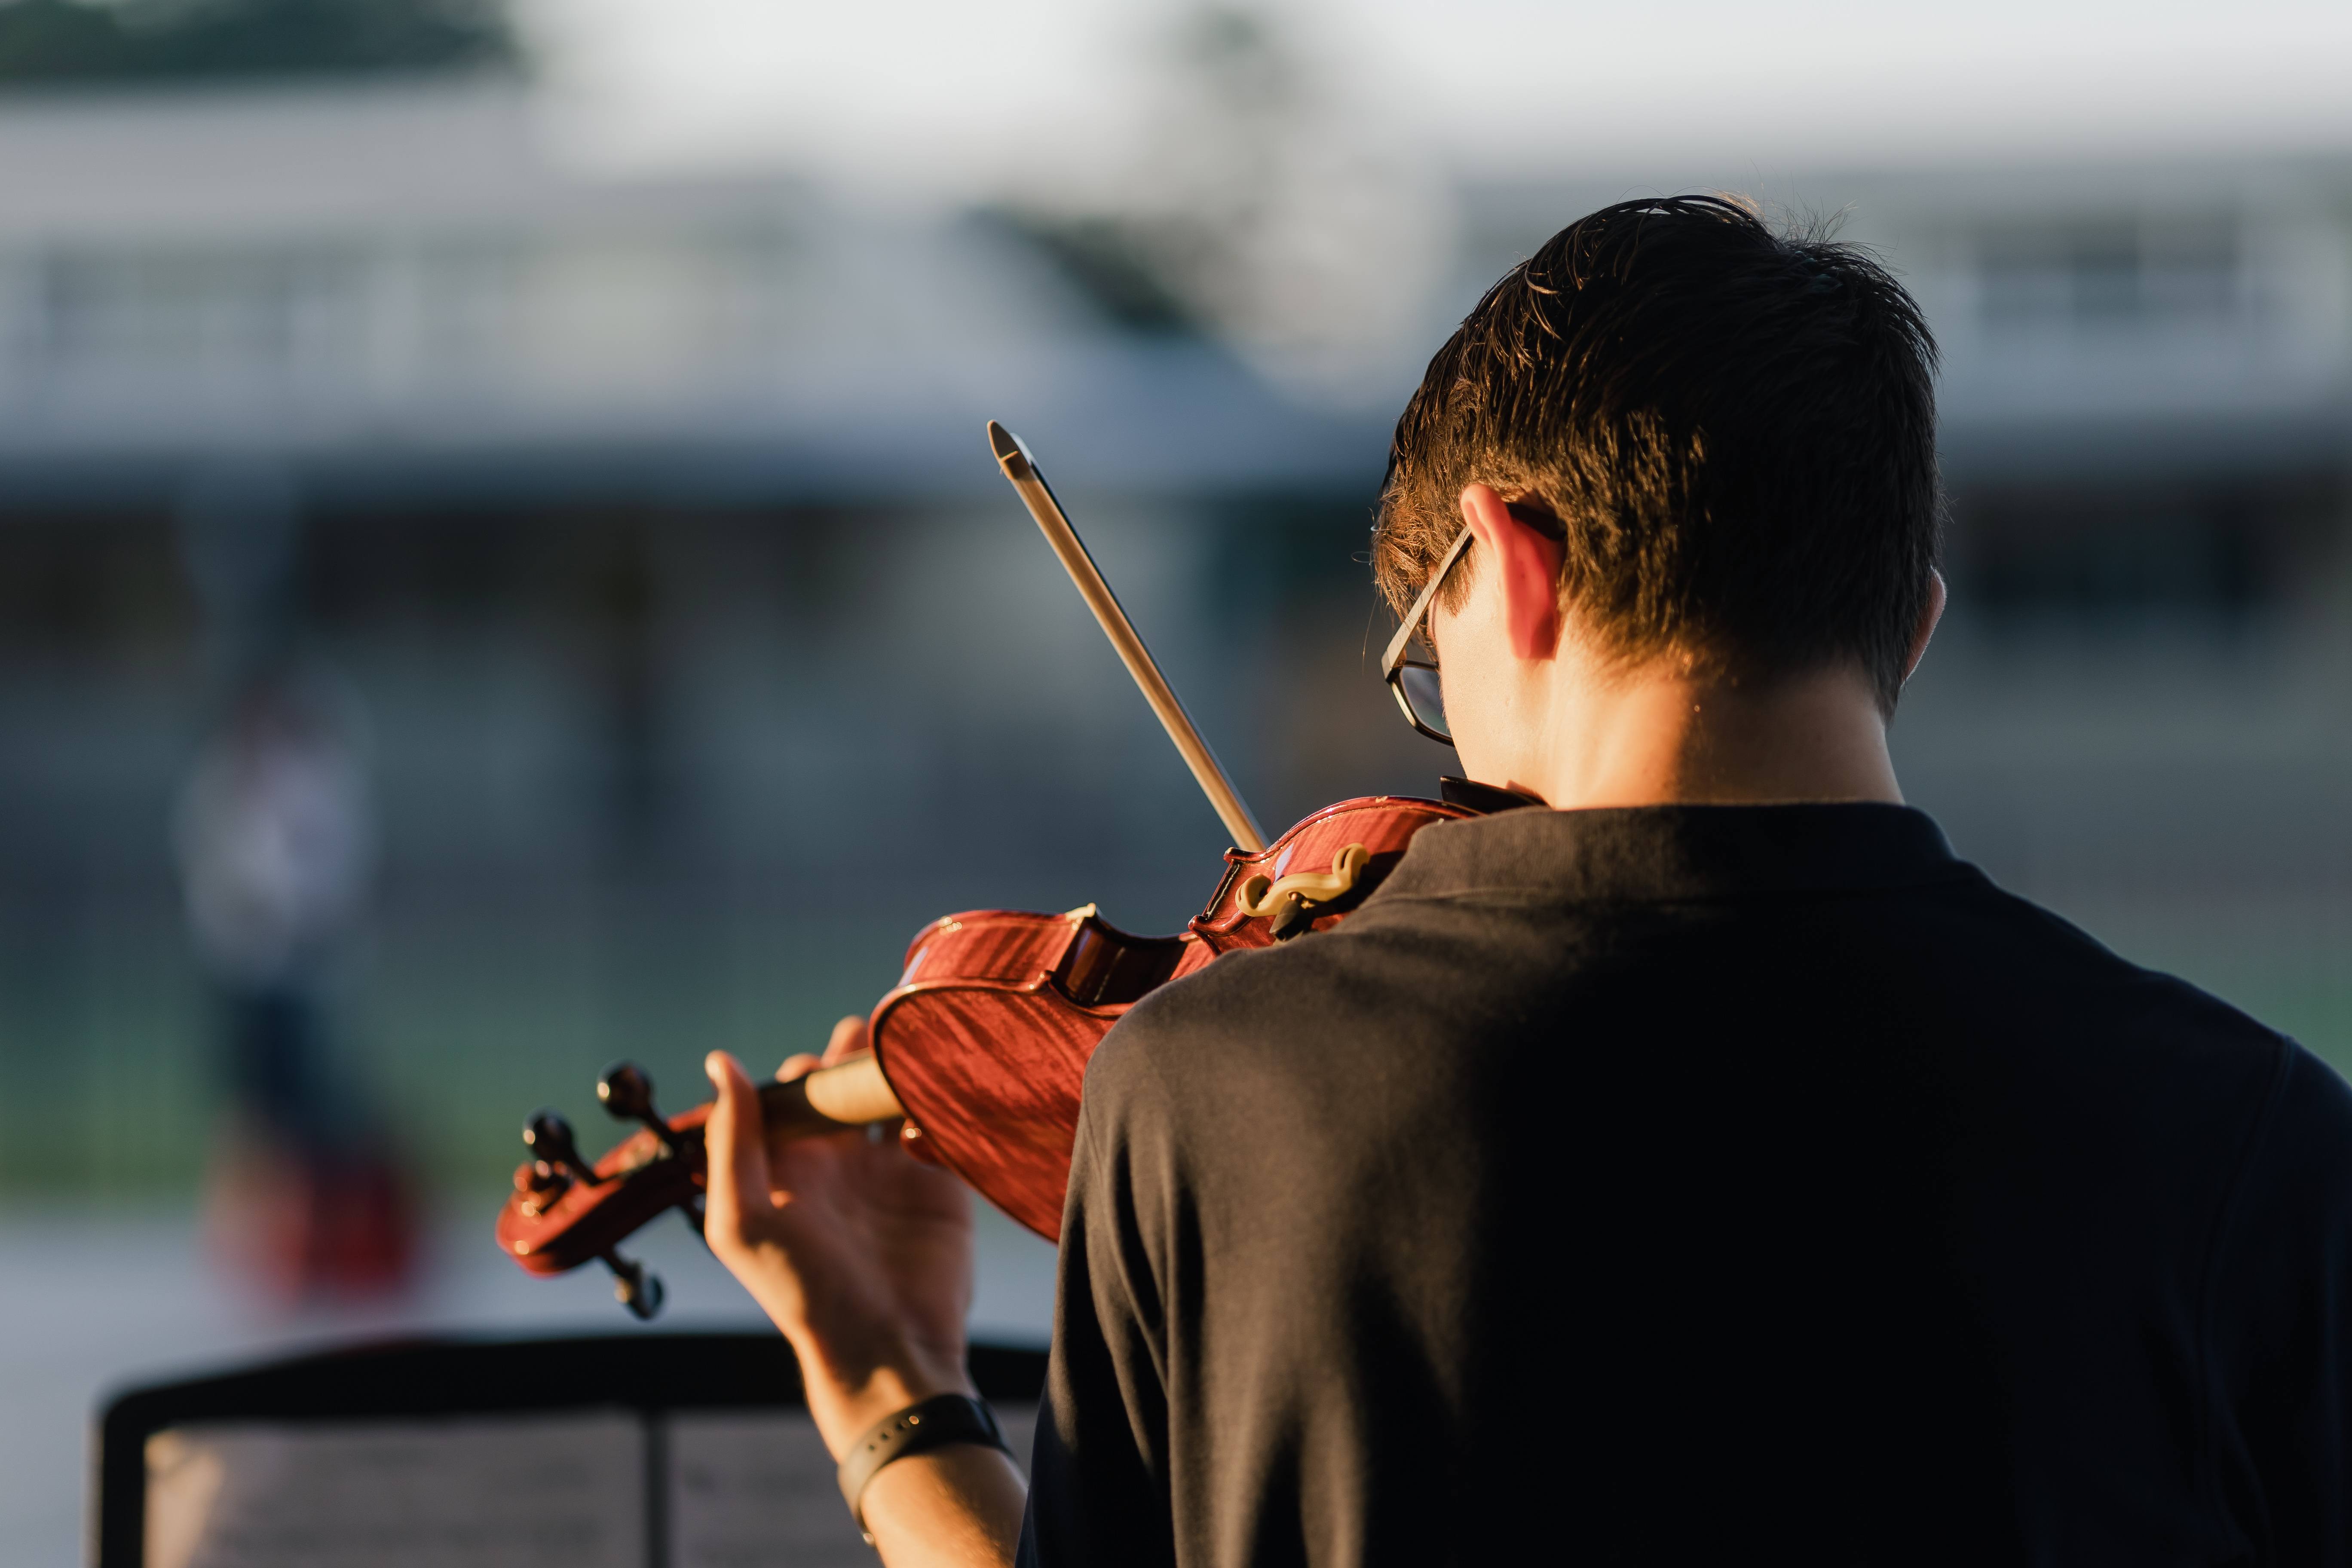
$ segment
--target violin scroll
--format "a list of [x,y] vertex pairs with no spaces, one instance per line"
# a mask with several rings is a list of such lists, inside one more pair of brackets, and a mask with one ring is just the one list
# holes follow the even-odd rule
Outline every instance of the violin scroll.
[[[665,1119],[655,1106],[653,1083],[642,1068],[623,1061],[607,1069],[598,1082],[599,1099],[617,1119],[643,1125],[593,1163],[579,1152],[569,1122],[551,1109],[536,1113],[523,1131],[531,1157],[515,1171],[512,1192],[499,1216],[498,1234],[502,1249],[530,1273],[555,1274],[594,1260],[613,1270],[617,1299],[641,1320],[658,1312],[665,1292],[658,1278],[614,1249],[621,1240],[669,1208],[677,1208],[699,1229],[701,1203],[709,1183],[705,1130],[712,1107],[707,1102]],[[765,1084],[758,1091],[770,1142],[850,1131],[900,1119],[905,1114],[870,1053],[862,1053],[790,1082]]]

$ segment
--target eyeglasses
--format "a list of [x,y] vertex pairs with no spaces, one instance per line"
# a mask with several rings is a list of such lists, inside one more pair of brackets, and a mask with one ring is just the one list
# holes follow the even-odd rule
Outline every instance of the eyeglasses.
[[[1427,637],[1423,625],[1438,592],[1472,540],[1472,530],[1465,526],[1436,567],[1383,654],[1382,676],[1408,722],[1420,733],[1441,743],[1453,744],[1445,719],[1443,692],[1433,639]],[[1430,651],[1427,658],[1410,658],[1417,638]]]

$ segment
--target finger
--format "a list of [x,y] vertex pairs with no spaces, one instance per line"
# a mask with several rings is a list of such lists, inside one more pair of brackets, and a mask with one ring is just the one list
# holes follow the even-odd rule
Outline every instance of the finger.
[[834,1027],[823,1058],[826,1065],[831,1065],[868,1047],[867,1023],[863,1016],[853,1016],[841,1018]]
[[782,1082],[792,1081],[819,1068],[823,1064],[822,1058],[815,1055],[803,1052],[789,1057],[780,1066],[775,1075],[777,1080]]
[[705,1131],[709,1184],[706,1202],[706,1233],[715,1245],[738,1243],[745,1237],[747,1219],[771,1205],[763,1120],[755,1090],[735,1059],[726,1052],[713,1051],[706,1058],[705,1068],[718,1095]]

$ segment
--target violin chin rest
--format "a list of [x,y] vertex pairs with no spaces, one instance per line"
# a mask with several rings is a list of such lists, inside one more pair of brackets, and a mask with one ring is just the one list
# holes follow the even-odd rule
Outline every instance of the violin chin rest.
[[1370,850],[1361,843],[1349,843],[1336,854],[1328,873],[1297,872],[1271,880],[1262,873],[1249,877],[1237,890],[1236,904],[1247,916],[1270,920],[1274,938],[1280,942],[1306,928],[1319,906],[1331,904],[1353,891],[1370,859]]

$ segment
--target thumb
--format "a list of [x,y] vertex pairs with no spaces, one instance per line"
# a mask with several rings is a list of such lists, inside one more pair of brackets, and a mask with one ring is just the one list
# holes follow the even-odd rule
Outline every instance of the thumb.
[[763,1119],[757,1094],[739,1063],[727,1052],[714,1050],[706,1058],[705,1069],[718,1094],[706,1130],[708,1176],[705,1225],[707,1236],[715,1247],[738,1245],[746,1239],[746,1221],[771,1204]]
[[833,1065],[857,1052],[868,1049],[870,1045],[867,1019],[861,1015],[843,1017],[835,1025],[823,1058],[824,1065]]

